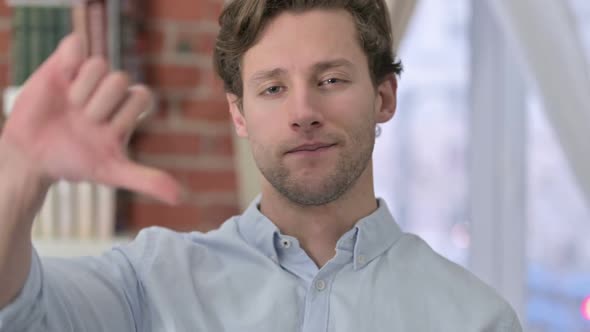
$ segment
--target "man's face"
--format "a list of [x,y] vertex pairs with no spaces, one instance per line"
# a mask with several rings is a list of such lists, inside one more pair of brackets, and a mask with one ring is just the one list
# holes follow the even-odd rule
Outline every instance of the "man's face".
[[[254,158],[266,181],[290,201],[303,205],[322,205],[337,199],[350,188],[364,172],[372,172],[369,167],[375,139],[375,127],[378,122],[385,122],[392,117],[395,107],[384,107],[384,99],[394,99],[394,79],[389,80],[376,88],[372,83],[367,59],[359,43],[354,21],[351,15],[343,10],[313,10],[301,13],[283,13],[270,22],[256,44],[246,52],[242,60],[243,96],[243,108],[241,112],[235,103],[229,103],[238,135],[249,138]],[[363,176],[364,180],[372,181],[371,176]]]

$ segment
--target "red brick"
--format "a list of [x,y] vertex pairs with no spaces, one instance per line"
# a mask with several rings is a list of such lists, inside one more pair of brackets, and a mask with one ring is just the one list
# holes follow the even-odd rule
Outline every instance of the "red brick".
[[8,84],[10,80],[9,73],[10,72],[9,65],[5,64],[0,64],[0,90],[4,90],[4,89]]
[[239,208],[235,205],[236,206],[214,205],[207,205],[201,209],[200,222],[204,227],[217,228],[220,220],[224,221],[233,216],[240,214]]
[[[183,30],[183,24],[201,21],[216,21],[222,9],[224,0],[152,0],[142,3],[142,15],[147,25],[139,37],[141,41],[141,54],[146,55],[152,59],[159,59],[163,53],[171,51],[184,54],[179,59],[184,61],[174,64],[175,57],[169,58],[166,64],[155,62],[144,66],[146,82],[159,94],[158,112],[144,122],[151,128],[158,129],[148,132],[139,132],[132,140],[132,151],[155,158],[164,162],[169,158],[184,156],[204,157],[203,161],[210,157],[215,158],[233,155],[233,143],[232,136],[228,134],[212,135],[185,134],[172,131],[170,115],[180,116],[180,119],[229,125],[230,118],[222,84],[212,69],[201,66],[195,61],[195,65],[181,65],[189,56],[211,56],[216,34],[210,31],[195,31]],[[142,199],[128,202],[129,220],[134,230],[153,225],[159,225],[182,231],[205,231],[216,228],[229,217],[238,213],[237,201],[234,206],[229,202],[201,206],[199,200],[192,201],[184,205],[173,207]],[[167,170],[188,188],[197,197],[211,193],[235,193],[237,189],[237,177],[231,167],[223,170],[183,169],[172,166]],[[179,30],[178,41],[173,50],[166,49],[168,43],[165,27],[169,24],[176,24]],[[196,91],[207,94],[201,99],[184,99],[184,93],[191,94]],[[0,35],[0,54],[2,42]]]
[[200,100],[194,100],[187,99],[181,103],[180,107],[182,111],[182,116],[192,120],[199,120],[215,122],[227,122],[231,120],[227,101],[219,99],[211,100],[212,99]]
[[219,155],[228,156],[232,156],[234,151],[233,146],[233,140],[232,136],[228,135],[222,136],[212,136],[202,137],[200,143],[200,150],[201,154],[208,155],[212,155],[216,156]]
[[216,73],[212,70],[210,70],[201,72],[201,77],[200,82],[201,86],[205,86],[209,88],[211,92],[209,96],[212,98],[225,100],[225,92],[223,82]]
[[167,171],[186,187],[193,192],[235,192],[237,188],[237,179],[234,171],[197,170],[188,170],[168,169]]
[[[203,209],[199,207],[190,205],[170,206],[153,202],[132,202],[128,207],[128,213],[132,230],[137,231],[143,228],[153,226],[163,226],[178,231],[207,231],[218,227],[225,219],[211,220],[206,220],[202,217]],[[207,215],[215,215],[210,212],[206,212]]]
[[216,21],[223,7],[223,2],[214,0],[200,0],[196,1],[182,0],[152,0],[147,13],[149,17],[160,19],[178,20],[187,21],[194,21],[208,19]]
[[0,53],[4,54],[8,54],[10,49],[10,45],[11,33],[10,29],[6,29],[8,30],[0,30]]
[[138,126],[135,129],[137,135],[144,133],[159,132],[170,130],[170,126],[169,121],[165,118],[154,116],[152,116],[140,122]]
[[11,8],[6,5],[6,0],[2,1],[0,1],[0,16],[11,16],[12,10]]
[[201,141],[198,135],[167,133],[142,133],[136,135],[131,143],[134,152],[156,154],[181,154],[196,155],[200,152],[201,146]]
[[[233,156],[234,150],[233,143],[233,139],[231,135],[201,135],[184,133],[166,132],[138,132],[132,138],[130,145],[133,152],[142,154],[153,155],[160,155],[164,156],[168,155],[211,156]],[[150,124],[158,123],[162,123],[157,120],[153,120]]]
[[198,68],[172,65],[155,64],[157,65],[148,65],[146,68],[146,78],[148,84],[161,88],[184,88],[197,86],[200,81],[201,72]]
[[141,48],[143,54],[147,53],[148,54],[158,54],[164,52],[165,36],[164,32],[158,29],[148,29],[142,37]]
[[196,54],[206,54],[212,57],[217,34],[210,32],[202,32],[180,31],[178,36],[177,43],[175,46],[175,51],[179,53],[186,53],[188,52]]

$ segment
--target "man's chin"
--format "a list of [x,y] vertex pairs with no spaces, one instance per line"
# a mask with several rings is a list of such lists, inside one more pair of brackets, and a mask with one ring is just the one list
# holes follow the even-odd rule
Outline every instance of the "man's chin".
[[332,202],[340,197],[345,190],[342,186],[334,186],[334,184],[326,183],[324,177],[324,181],[313,179],[313,180],[302,178],[297,178],[290,181],[288,185],[282,186],[278,188],[280,193],[290,201],[303,206],[321,206]]
[[287,195],[284,195],[289,201],[300,206],[307,207],[315,207],[324,206],[338,199],[339,195],[333,195],[322,193],[312,193],[308,192],[306,193],[301,192],[297,193],[291,193]]

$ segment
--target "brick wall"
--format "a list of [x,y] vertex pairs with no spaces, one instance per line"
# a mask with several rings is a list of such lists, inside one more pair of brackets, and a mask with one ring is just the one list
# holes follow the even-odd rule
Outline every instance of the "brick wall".
[[217,19],[223,7],[223,0],[142,0],[144,20],[141,34],[145,67],[144,76],[146,81],[158,95],[158,111],[153,117],[141,125],[131,142],[131,150],[134,157],[141,162],[167,170],[179,179],[191,193],[188,202],[178,207],[169,207],[138,195],[129,195],[124,198],[123,210],[132,230],[154,225],[162,225],[179,230],[208,230],[216,227],[227,218],[238,213],[237,182],[234,163],[230,119],[221,83],[214,74],[211,56],[218,28]]

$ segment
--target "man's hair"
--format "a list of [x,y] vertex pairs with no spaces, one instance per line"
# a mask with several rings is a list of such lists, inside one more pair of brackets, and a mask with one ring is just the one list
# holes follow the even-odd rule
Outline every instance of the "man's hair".
[[265,27],[272,19],[284,12],[302,12],[313,9],[344,9],[352,15],[355,21],[360,44],[368,59],[368,65],[373,83],[376,87],[390,74],[400,74],[402,70],[401,62],[396,62],[393,47],[393,40],[389,13],[384,0],[233,0],[223,11],[219,19],[220,30],[216,43],[214,53],[214,65],[216,71],[223,81],[226,92],[236,95],[240,106],[243,95],[243,85],[240,68],[243,56],[257,41]]

